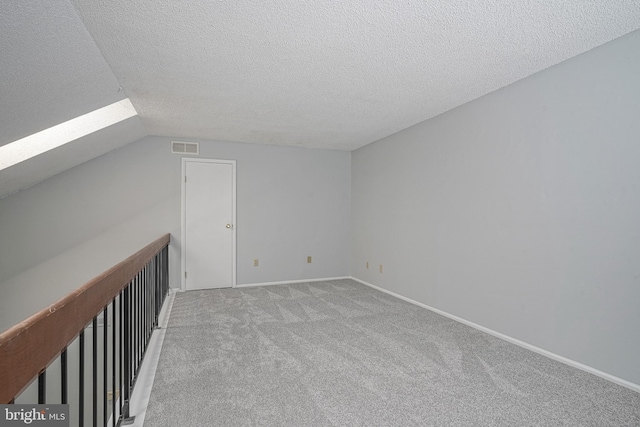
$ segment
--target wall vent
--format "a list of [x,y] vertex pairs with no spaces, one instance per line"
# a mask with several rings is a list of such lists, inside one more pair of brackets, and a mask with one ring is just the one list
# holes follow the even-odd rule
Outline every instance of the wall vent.
[[174,154],[182,154],[199,155],[199,143],[190,142],[172,141],[171,144],[171,152]]

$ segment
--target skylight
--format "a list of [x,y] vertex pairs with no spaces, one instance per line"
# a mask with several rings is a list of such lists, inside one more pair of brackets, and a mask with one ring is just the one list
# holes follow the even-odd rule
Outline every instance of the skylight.
[[62,123],[0,147],[0,171],[33,157],[63,145],[137,115],[136,111],[128,98]]

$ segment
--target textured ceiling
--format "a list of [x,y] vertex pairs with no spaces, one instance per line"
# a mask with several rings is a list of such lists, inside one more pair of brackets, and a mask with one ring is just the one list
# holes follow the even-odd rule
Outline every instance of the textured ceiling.
[[348,2],[281,0],[262,2],[251,0],[168,0],[24,0],[0,2],[0,146],[128,97],[141,115],[2,171],[0,175],[0,198],[147,134],[192,138],[353,150],[474,99],[615,38],[640,28],[640,2],[636,0],[407,0],[392,2],[353,0]]
[[0,146],[125,98],[124,94],[119,92],[119,83],[71,4],[66,0],[22,0],[1,2],[0,11],[0,123]]
[[[126,97],[116,78],[69,0],[21,0],[0,2],[0,146],[17,140],[118,101]],[[0,198],[25,188],[65,170],[140,138],[148,134],[137,117],[75,141],[71,144],[52,150],[0,172]]]
[[347,2],[282,0],[263,2],[251,0],[207,1],[114,0],[110,1],[72,0],[150,134],[352,150],[401,130],[590,49],[640,27],[640,2],[636,0],[552,0],[536,1],[490,0],[415,0],[391,1],[352,0]]

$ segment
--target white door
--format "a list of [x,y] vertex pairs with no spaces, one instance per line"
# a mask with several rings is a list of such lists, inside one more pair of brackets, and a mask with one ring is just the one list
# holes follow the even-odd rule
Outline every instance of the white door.
[[183,290],[235,287],[235,161],[195,159],[183,159]]

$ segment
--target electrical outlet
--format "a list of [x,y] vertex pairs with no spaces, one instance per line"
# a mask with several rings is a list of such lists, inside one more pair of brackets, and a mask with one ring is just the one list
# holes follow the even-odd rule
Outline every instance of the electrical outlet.
[[307,256],[307,263],[312,263],[312,258],[311,256]]
[[381,263],[379,266],[379,272],[382,273],[383,273],[383,266]]
[[259,266],[259,259],[255,258],[257,259],[254,259],[253,264],[254,268],[255,267]]

